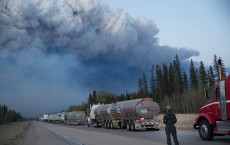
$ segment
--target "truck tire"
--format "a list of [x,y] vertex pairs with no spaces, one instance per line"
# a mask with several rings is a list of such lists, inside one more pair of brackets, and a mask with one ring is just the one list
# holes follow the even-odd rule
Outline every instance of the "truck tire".
[[110,120],[108,123],[109,129],[113,128],[112,127],[112,124]]
[[131,124],[131,131],[136,131],[135,127],[135,123],[133,121]]
[[111,129],[114,129],[114,126],[111,120]]
[[96,126],[98,129],[99,125],[99,122],[97,120],[97,124]]
[[199,134],[202,140],[209,141],[213,139],[213,129],[212,124],[211,126],[207,120],[202,120],[199,124]]
[[105,124],[105,128],[108,129],[108,121],[106,121]]
[[131,131],[131,123],[129,122],[128,121],[126,127],[127,131]]
[[87,122],[87,126],[90,127],[90,125],[88,121]]
[[99,126],[99,124],[97,120],[93,123],[95,128],[98,128]]

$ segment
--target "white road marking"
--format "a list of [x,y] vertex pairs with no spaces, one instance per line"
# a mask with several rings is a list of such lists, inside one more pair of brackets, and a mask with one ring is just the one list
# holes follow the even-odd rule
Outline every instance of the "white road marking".
[[70,140],[71,141],[79,145],[83,145],[84,144],[80,143],[79,142],[68,137],[57,132],[53,131],[50,130],[50,131],[63,137]]

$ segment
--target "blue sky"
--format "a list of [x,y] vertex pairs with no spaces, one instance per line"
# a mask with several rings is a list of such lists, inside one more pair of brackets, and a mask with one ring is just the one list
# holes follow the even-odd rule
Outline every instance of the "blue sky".
[[207,65],[212,65],[213,59],[213,55],[215,54],[223,59],[226,67],[230,67],[230,56],[229,58],[230,50],[230,1],[228,0],[163,0],[104,0],[111,8],[121,8],[133,17],[144,16],[149,19],[152,19],[157,26],[159,30],[158,36],[160,45],[167,45],[175,47],[180,48],[194,49],[199,51],[200,55],[197,57],[192,57],[193,60],[198,61],[203,61]]

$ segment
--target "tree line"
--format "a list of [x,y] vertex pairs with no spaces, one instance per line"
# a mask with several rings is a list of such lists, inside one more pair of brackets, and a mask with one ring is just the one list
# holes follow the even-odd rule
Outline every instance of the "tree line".
[[[219,79],[218,63],[218,59],[216,55],[214,55],[213,64],[206,69],[204,64],[201,60],[197,69],[194,64],[191,58],[189,70],[182,69],[180,60],[177,54],[174,59],[169,65],[163,64],[161,67],[160,65],[152,66],[150,79],[148,85],[145,73],[143,73],[139,80],[138,85],[138,92],[139,96],[149,96],[153,98],[160,106],[162,108],[168,104],[172,106],[177,113],[195,113],[199,112],[200,105],[204,104],[204,91],[208,90],[210,97],[214,95],[214,89]],[[221,67],[222,79],[226,79],[226,70],[223,61],[219,56],[219,60],[221,60]]]
[[0,124],[6,123],[9,122],[13,122],[22,121],[24,119],[20,113],[21,112],[18,112],[14,111],[16,110],[10,109],[5,105],[0,105]]
[[84,102],[80,105],[73,105],[68,108],[67,111],[82,110],[88,111],[90,105],[99,103],[103,104],[114,103],[118,101],[149,97],[153,98],[153,100],[159,104],[162,112],[164,112],[165,105],[171,105],[173,109],[176,113],[195,113],[199,112],[200,105],[204,104],[204,92],[207,88],[210,97],[214,95],[214,88],[217,83],[219,78],[218,63],[218,59],[222,60],[221,61],[222,79],[226,79],[226,72],[224,64],[222,59],[214,54],[213,64],[206,68],[202,60],[197,67],[191,58],[190,62],[189,71],[182,68],[180,60],[177,54],[173,61],[168,64],[156,65],[152,65],[149,80],[145,72],[141,75],[138,81],[138,91],[130,93],[126,91],[125,93],[118,95],[104,90],[97,92],[95,90],[89,94],[87,102]]

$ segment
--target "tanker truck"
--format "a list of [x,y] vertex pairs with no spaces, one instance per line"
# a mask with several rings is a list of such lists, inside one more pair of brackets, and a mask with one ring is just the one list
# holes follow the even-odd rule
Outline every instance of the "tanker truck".
[[109,104],[94,104],[91,106],[89,115],[87,119],[88,128],[92,125],[96,127],[104,127],[107,129],[121,128],[125,128],[129,131],[142,130],[140,129],[153,130],[159,130],[160,124],[158,118],[157,120],[157,116],[159,113],[160,109],[159,105],[150,98],[143,98],[141,99],[137,99],[125,101]]
[[199,116],[195,119],[194,128],[195,129],[199,130],[199,134],[202,140],[209,141],[207,140],[212,140],[214,135],[230,135],[230,76],[229,74],[226,80],[222,79],[220,66],[221,62],[220,60],[218,61],[219,67],[219,75],[220,73],[219,80],[220,80],[218,86],[215,87],[215,95],[213,99],[210,98],[207,89],[205,92],[206,102],[205,104],[201,106]]
[[62,113],[57,113],[50,115],[48,115],[48,122],[57,123],[64,123],[65,121],[65,112],[60,112]]
[[48,114],[44,114],[41,118],[41,119],[43,122],[47,122],[48,120]]
[[78,125],[80,125],[85,124],[86,120],[86,113],[83,111],[74,111],[70,112],[67,112],[65,115],[66,120],[65,118],[65,124]]

